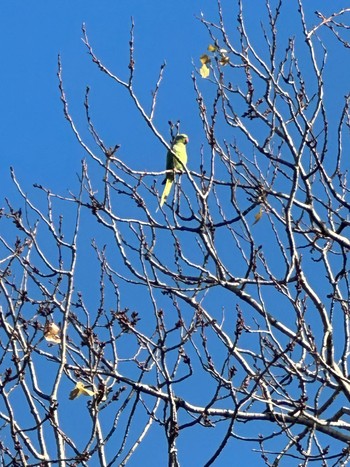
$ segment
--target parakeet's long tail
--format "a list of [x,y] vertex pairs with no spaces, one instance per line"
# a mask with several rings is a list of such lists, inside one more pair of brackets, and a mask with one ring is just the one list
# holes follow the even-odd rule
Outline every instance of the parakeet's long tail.
[[168,196],[171,190],[173,183],[173,179],[171,178],[166,178],[165,185],[161,198],[160,203],[160,207],[162,207]]

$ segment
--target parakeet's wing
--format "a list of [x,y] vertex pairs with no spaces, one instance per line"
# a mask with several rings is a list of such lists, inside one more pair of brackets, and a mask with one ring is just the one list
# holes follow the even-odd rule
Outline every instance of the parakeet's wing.
[[167,154],[166,165],[166,170],[170,170],[174,169],[174,155],[172,151],[168,150]]
[[182,142],[178,142],[173,146],[172,151],[175,155],[175,157],[173,157],[173,165],[176,170],[180,170],[183,171],[187,164],[187,156],[186,145]]
[[[169,150],[167,153],[166,164],[166,170],[169,171],[173,171],[174,167],[174,154],[173,152]],[[168,172],[165,177],[165,178],[162,183],[163,185],[166,183],[167,179],[172,179],[173,181],[173,172]]]

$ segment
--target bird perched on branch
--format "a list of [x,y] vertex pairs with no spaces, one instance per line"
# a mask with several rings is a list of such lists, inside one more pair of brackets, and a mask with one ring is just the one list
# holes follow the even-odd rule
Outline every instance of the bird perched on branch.
[[167,154],[166,169],[167,171],[166,176],[162,184],[166,184],[165,185],[161,198],[160,203],[160,207],[162,207],[168,196],[171,190],[174,180],[175,172],[178,171],[184,172],[187,162],[187,158],[186,145],[189,140],[188,136],[184,134],[180,134],[176,136],[170,152],[170,149]]

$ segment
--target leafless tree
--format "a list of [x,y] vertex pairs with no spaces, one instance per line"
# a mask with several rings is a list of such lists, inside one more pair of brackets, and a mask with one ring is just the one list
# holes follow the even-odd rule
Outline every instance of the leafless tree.
[[[289,31],[284,9],[288,1],[266,2],[266,21],[261,23],[263,41],[255,44],[250,34],[251,21],[239,0],[236,19],[218,3],[218,22],[200,16],[199,21],[207,30],[210,47],[203,61],[210,75],[204,79],[194,68],[193,87],[203,128],[203,145],[197,155],[193,146],[187,171],[178,178],[166,205],[157,212],[164,173],[139,171],[127,165],[119,146],[107,148],[91,117],[89,94],[86,90],[85,115],[95,145],[85,142],[69,110],[60,60],[57,75],[66,120],[86,154],[79,177],[79,189],[68,196],[51,192],[48,186],[35,185],[45,202],[34,204],[12,172],[13,180],[22,201],[7,200],[1,216],[1,349],[0,448],[2,465],[125,465],[147,446],[154,432],[168,465],[212,465],[228,452],[233,460],[239,443],[243,449],[255,450],[258,463],[276,466],[288,460],[296,465],[347,465],[350,451],[350,390],[348,360],[350,349],[349,302],[349,192],[348,183],[349,94],[344,97],[342,108],[334,109],[328,99],[338,74],[347,72],[341,62],[338,70],[327,68],[329,44],[347,53],[350,7],[326,16],[319,12],[307,20],[302,0],[297,1],[296,18]],[[106,66],[95,52],[84,27],[83,36],[90,58],[118,89],[124,90],[155,138],[167,149],[171,141],[157,129],[154,117],[165,66],[161,66],[150,104],[142,104],[135,90],[134,25],[131,29],[129,75],[126,81]],[[181,451],[181,442],[194,440],[194,432],[203,440],[194,442],[191,464]],[[170,123],[170,134],[175,137],[179,124]],[[136,295],[140,304],[137,310],[131,297]]]

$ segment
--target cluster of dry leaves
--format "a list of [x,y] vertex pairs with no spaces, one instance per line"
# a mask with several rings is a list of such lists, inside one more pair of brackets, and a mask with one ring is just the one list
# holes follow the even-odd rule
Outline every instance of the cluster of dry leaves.
[[[45,325],[44,332],[44,337],[46,341],[55,344],[61,344],[61,334],[60,327],[53,322],[49,322]],[[70,392],[69,399],[72,400],[81,395],[92,396],[96,395],[96,391],[93,391],[86,388],[82,382],[78,381],[74,389]]]

